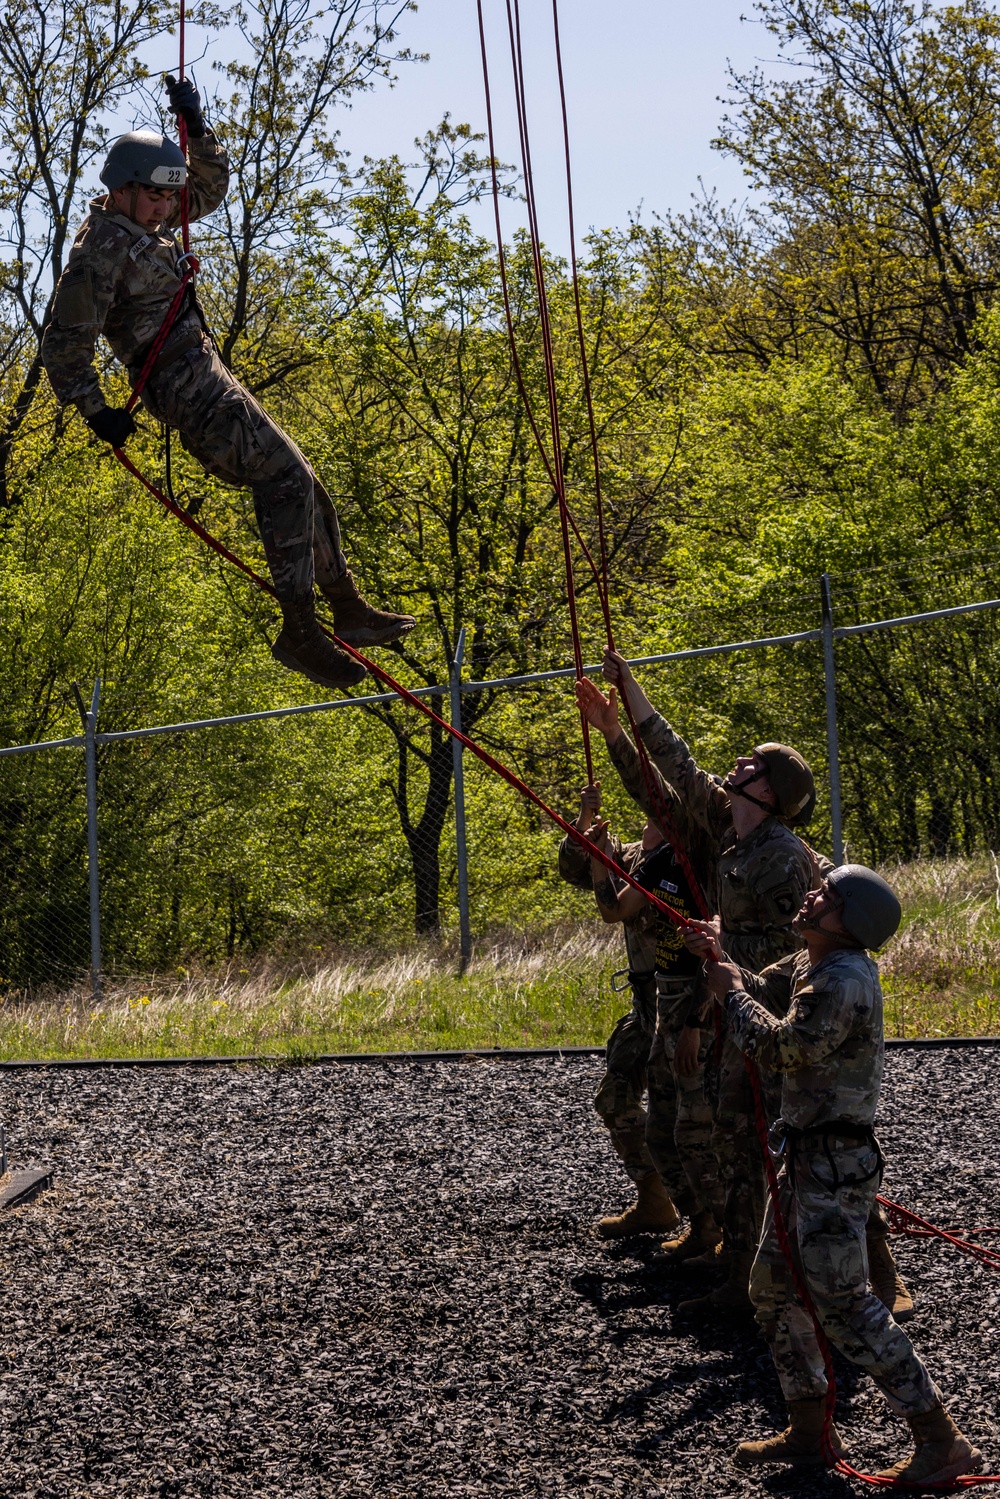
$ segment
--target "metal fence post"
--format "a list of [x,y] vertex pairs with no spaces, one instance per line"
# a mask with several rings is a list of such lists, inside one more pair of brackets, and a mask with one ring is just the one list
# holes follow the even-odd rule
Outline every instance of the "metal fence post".
[[[453,737],[452,742],[456,845],[460,931],[460,974],[464,972],[471,956],[471,937],[464,788],[463,745]],[[461,670],[463,662],[466,631],[464,625],[460,630],[454,656],[450,669],[450,720],[453,727],[462,730],[461,691]]]
[[100,696],[100,677],[95,679],[90,709],[84,716],[85,744],[89,896],[92,994],[95,1000],[100,1000],[102,991],[102,973],[97,815],[97,779],[96,734]]
[[835,864],[842,865],[844,856],[837,715],[833,616],[829,573],[824,573],[821,578],[822,622],[829,776],[833,857]]

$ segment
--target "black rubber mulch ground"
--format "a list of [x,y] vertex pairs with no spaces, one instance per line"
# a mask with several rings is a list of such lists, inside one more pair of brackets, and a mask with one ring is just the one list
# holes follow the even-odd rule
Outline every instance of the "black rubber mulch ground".
[[[852,1487],[838,1477],[739,1476],[727,1459],[736,1438],[770,1431],[781,1410],[767,1351],[750,1328],[681,1326],[673,1311],[692,1279],[651,1265],[649,1240],[610,1250],[592,1236],[594,1217],[629,1197],[591,1106],[598,1059],[556,1061],[7,1075],[0,1088],[12,1156],[20,1163],[52,1162],[58,1184],[35,1203],[0,1218],[3,1312],[0,1346],[0,1494],[47,1496],[390,1496],[655,1495],[848,1495]],[[1000,1224],[1000,1051],[897,1052],[890,1056],[880,1130],[890,1161],[886,1192],[936,1220]],[[961,1423],[982,1442],[991,1468],[1000,1464],[1000,1275],[925,1242],[903,1241],[898,1257],[920,1301],[911,1329]],[[906,1448],[905,1430],[867,1380],[844,1379],[839,1418],[861,1465],[878,1465]]]

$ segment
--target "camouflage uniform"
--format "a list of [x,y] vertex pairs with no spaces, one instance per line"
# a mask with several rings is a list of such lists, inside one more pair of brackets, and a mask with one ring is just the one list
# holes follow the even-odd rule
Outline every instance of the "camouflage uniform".
[[[760,974],[742,973],[742,987],[725,998],[732,1036],[740,1051],[782,1076],[781,1119],[772,1134],[784,1143],[778,1180],[781,1209],[819,1321],[833,1346],[872,1375],[893,1409],[904,1416],[929,1412],[942,1398],[927,1370],[883,1303],[867,1287],[866,1223],[877,1191],[881,1160],[872,1132],[884,1062],[882,997],[876,964],[865,952],[844,949],[829,953],[813,966],[805,951],[786,957]],[[795,1295],[775,1230],[773,1208],[769,1202],[760,1246],[751,1272],[750,1293],[771,1348],[786,1400],[822,1397],[828,1388],[824,1365],[810,1317]]]
[[[185,302],[142,394],[142,403],[155,418],[178,430],[183,446],[214,476],[230,484],[251,487],[261,536],[278,596],[285,603],[312,598],[313,581],[335,583],[346,571],[335,508],[301,452],[223,365],[210,339],[193,290]],[[52,315],[42,340],[42,357],[58,400],[75,404],[85,418],[99,413],[106,405],[93,362],[97,340],[102,333],[134,382],[178,289],[180,247],[169,229],[180,224],[179,206],[158,231],[148,232],[116,209],[109,196],[95,199],[78,234],[56,290]],[[188,142],[188,202],[192,221],[208,215],[225,199],[229,179],[228,158],[212,131]]]
[[[688,979],[677,980],[655,975],[658,935],[656,909],[647,905],[624,926],[633,998],[633,1010],[618,1022],[607,1046],[607,1071],[594,1101],[633,1180],[638,1181],[637,1167],[648,1162],[659,1172],[675,1204],[686,1214],[702,1206],[721,1213],[721,1193],[716,1162],[711,1147],[711,1107],[705,1091],[704,1061],[711,1049],[711,1030],[701,1026],[700,1066],[694,1076],[677,1076],[672,1064],[680,1029],[697,1021],[703,1005],[699,988]],[[579,888],[592,889],[590,861],[585,851],[568,836],[559,847],[560,874]],[[623,845],[612,839],[612,854],[635,876],[645,860],[641,844]],[[703,868],[708,844],[697,828],[684,829],[692,835],[686,845],[697,869]],[[663,790],[676,818],[685,826],[684,810],[668,787]],[[647,1092],[647,1109],[641,1108],[644,1088]],[[625,1155],[626,1140],[632,1153]]]
[[[673,1139],[674,1100],[664,1085],[655,1089],[648,1110],[642,1105],[647,1086],[647,1069],[656,1026],[656,992],[654,972],[656,933],[652,907],[645,906],[630,922],[623,923],[628,963],[628,977],[633,999],[631,1010],[617,1021],[606,1046],[606,1071],[594,1099],[595,1108],[609,1132],[614,1147],[631,1179],[635,1182],[659,1173],[673,1198],[673,1185],[680,1176]],[[567,834],[559,847],[559,873],[577,888],[592,890],[591,863],[588,853]],[[644,855],[640,842],[623,845],[617,839],[610,840],[613,857],[631,873]]]
[[[814,879],[810,859],[801,841],[778,818],[768,817],[742,839],[736,837],[728,795],[719,779],[698,767],[684,741],[659,714],[653,714],[637,727],[655,771],[678,796],[690,822],[697,824],[717,850],[715,889],[708,892],[709,904],[721,914],[722,945],[736,964],[757,971],[802,944],[790,925]],[[744,1063],[724,1025],[718,1064],[714,1077],[714,1123],[711,1136],[725,1195],[724,1225],[727,1248],[734,1254],[752,1255],[757,1243],[765,1206],[763,1166],[753,1118],[753,1104]],[[651,815],[656,817],[637,751],[626,735],[620,734],[610,749],[611,759],[631,796]]]

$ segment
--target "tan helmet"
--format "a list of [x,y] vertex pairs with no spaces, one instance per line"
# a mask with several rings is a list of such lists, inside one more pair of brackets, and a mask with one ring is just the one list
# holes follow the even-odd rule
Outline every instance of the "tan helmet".
[[789,826],[804,826],[810,820],[816,805],[815,781],[810,766],[796,750],[784,744],[770,742],[755,746],[754,753],[762,758],[767,768],[768,778],[777,802],[776,815]]

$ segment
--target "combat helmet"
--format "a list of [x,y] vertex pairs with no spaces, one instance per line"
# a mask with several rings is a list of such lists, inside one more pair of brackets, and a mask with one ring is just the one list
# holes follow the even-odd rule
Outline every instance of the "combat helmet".
[[738,785],[726,782],[727,788],[775,815],[789,826],[803,826],[809,821],[815,808],[816,794],[813,774],[809,765],[799,753],[789,746],[774,742],[767,742],[754,747],[753,753],[762,759],[777,804],[773,807],[753,795],[747,788],[763,774],[763,770]]
[[179,189],[185,186],[187,175],[186,157],[178,145],[165,136],[149,130],[139,130],[122,135],[111,146],[100,175],[100,180],[112,191],[132,183],[148,186]]
[[841,920],[845,929],[862,946],[869,949],[878,949],[897,931],[901,918],[901,908],[898,898],[885,880],[873,870],[857,864],[846,864],[832,870],[826,878],[826,884],[834,892],[841,903]]

